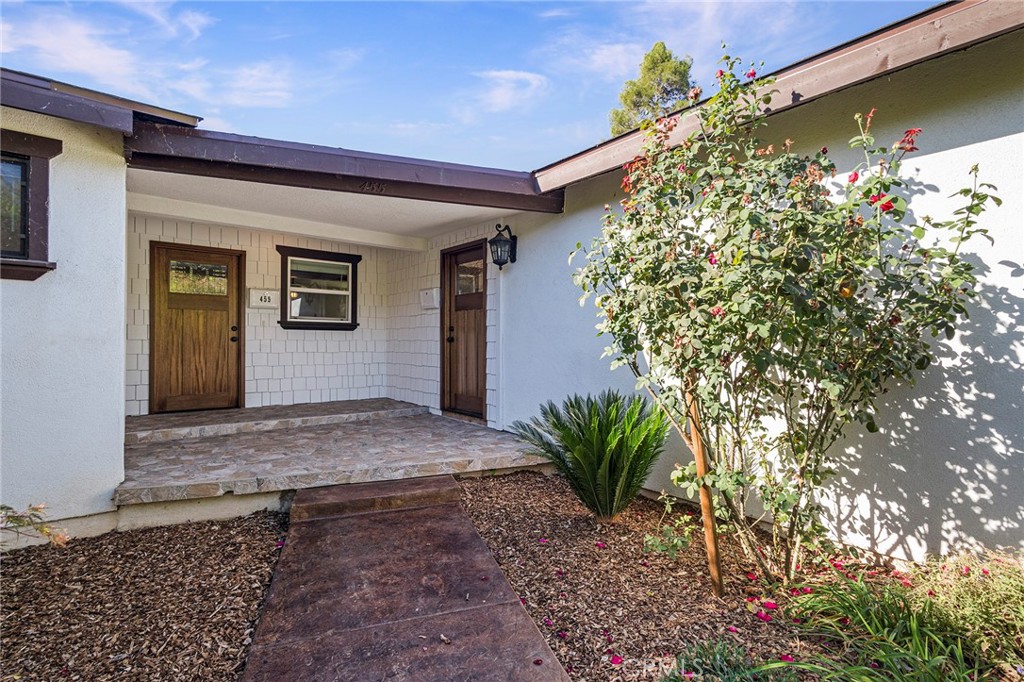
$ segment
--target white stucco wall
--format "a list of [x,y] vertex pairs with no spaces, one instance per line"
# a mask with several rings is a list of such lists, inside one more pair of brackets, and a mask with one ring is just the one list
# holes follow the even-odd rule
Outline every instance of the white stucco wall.
[[930,368],[914,387],[895,387],[878,409],[878,435],[853,427],[838,446],[850,468],[833,485],[832,524],[837,535],[847,542],[896,556],[919,559],[927,553],[943,553],[960,545],[1024,547],[1024,302],[1024,67],[1018,57],[1024,49],[1024,34],[1019,31],[963,53],[932,61],[873,83],[854,88],[779,117],[771,127],[807,151],[826,145],[842,170],[862,159],[845,144],[856,132],[853,114],[878,107],[872,129],[879,144],[893,144],[910,127],[922,128],[917,151],[904,159],[903,174],[911,178],[909,202],[914,215],[948,218],[963,201],[948,195],[970,184],[969,169],[979,163],[981,181],[996,185],[1004,203],[999,209],[991,205],[981,220],[994,242],[977,237],[963,248],[979,269],[979,299],[970,306],[970,317],[951,342],[935,342],[942,362]]
[[570,263],[568,258],[578,241],[587,247],[599,232],[605,204],[616,202],[621,196],[618,173],[612,173],[568,189],[564,215],[556,217],[523,213],[509,220],[519,239],[519,261],[502,274],[503,305],[501,310],[503,389],[501,400],[506,425],[536,415],[540,404],[549,400],[559,402],[571,393],[596,393],[607,388],[632,391],[636,380],[627,368],[610,369],[610,359],[601,357],[609,339],[597,337],[595,309],[592,296],[582,308],[579,304],[580,291],[572,282],[572,274],[582,262],[585,252]]
[[386,361],[386,287],[381,268],[390,255],[387,250],[320,239],[132,213],[128,218],[127,359],[125,377],[127,415],[148,414],[149,389],[150,271],[149,257],[150,241],[188,244],[245,251],[246,255],[245,288],[280,289],[281,257],[275,246],[281,245],[364,256],[358,267],[358,329],[351,331],[284,330],[279,324],[279,310],[246,308],[245,349],[245,406],[252,407],[383,397],[385,393]]
[[63,140],[63,153],[50,161],[49,232],[49,257],[58,267],[35,281],[0,280],[0,490],[0,501],[16,507],[46,502],[50,518],[58,519],[112,510],[112,491],[123,480],[125,227],[125,167],[121,135],[24,111],[2,108],[3,128]]
[[[879,412],[880,434],[872,435],[852,427],[848,440],[837,447],[851,466],[836,480],[831,516],[836,534],[847,542],[895,556],[919,559],[927,552],[943,552],[960,543],[1024,547],[1024,454],[1022,392],[1024,381],[1024,220],[1024,70],[1019,59],[1024,36],[1019,32],[979,47],[929,62],[889,77],[849,89],[772,118],[769,135],[794,139],[803,151],[828,146],[838,163],[852,167],[857,159],[846,143],[856,132],[853,115],[878,106],[874,130],[880,144],[897,141],[908,127],[924,128],[918,140],[921,151],[906,158],[904,172],[918,179],[911,205],[916,215],[946,216],[958,205],[946,197],[967,183],[970,165],[981,163],[982,180],[997,185],[1004,204],[983,217],[995,245],[977,239],[966,248],[980,265],[980,302],[972,307],[971,318],[957,338],[939,349],[943,360],[913,388],[896,387]],[[609,359],[600,357],[606,342],[595,337],[593,304],[580,309],[566,256],[579,240],[586,245],[599,233],[603,205],[621,200],[619,171],[568,188],[565,215],[555,217],[520,215],[509,219],[520,238],[521,261],[502,275],[502,408],[505,424],[534,415],[538,402],[613,387],[632,389],[634,382],[627,370],[609,371]],[[688,456],[677,447],[668,452],[647,484],[653,490],[671,487],[668,475],[674,462]]]

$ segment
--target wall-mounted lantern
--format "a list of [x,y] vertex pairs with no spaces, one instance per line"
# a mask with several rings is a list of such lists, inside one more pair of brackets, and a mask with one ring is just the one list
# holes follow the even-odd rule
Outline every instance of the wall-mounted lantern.
[[518,237],[512,234],[508,225],[502,227],[500,223],[495,226],[497,235],[488,241],[491,253],[492,262],[499,267],[499,271],[506,263],[516,263]]

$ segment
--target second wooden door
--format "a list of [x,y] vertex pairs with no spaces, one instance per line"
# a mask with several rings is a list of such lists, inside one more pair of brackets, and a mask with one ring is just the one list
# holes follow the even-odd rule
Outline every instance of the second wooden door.
[[442,251],[442,409],[480,418],[485,418],[486,392],[486,241],[482,241]]

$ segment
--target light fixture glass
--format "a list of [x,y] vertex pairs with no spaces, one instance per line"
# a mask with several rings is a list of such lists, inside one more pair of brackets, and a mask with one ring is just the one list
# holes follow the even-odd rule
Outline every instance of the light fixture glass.
[[488,242],[490,248],[492,261],[501,270],[505,264],[516,262],[518,237],[513,235],[508,225],[502,227],[500,223],[495,226],[497,233],[495,237],[491,238]]

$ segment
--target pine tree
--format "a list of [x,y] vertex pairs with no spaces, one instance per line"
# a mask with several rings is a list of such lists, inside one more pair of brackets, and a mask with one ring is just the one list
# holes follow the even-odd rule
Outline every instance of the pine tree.
[[691,57],[678,58],[659,40],[645,56],[640,66],[639,78],[626,82],[619,96],[621,108],[612,109],[609,115],[612,135],[618,135],[637,128],[643,120],[654,119],[687,106],[686,94],[691,86],[690,77]]

